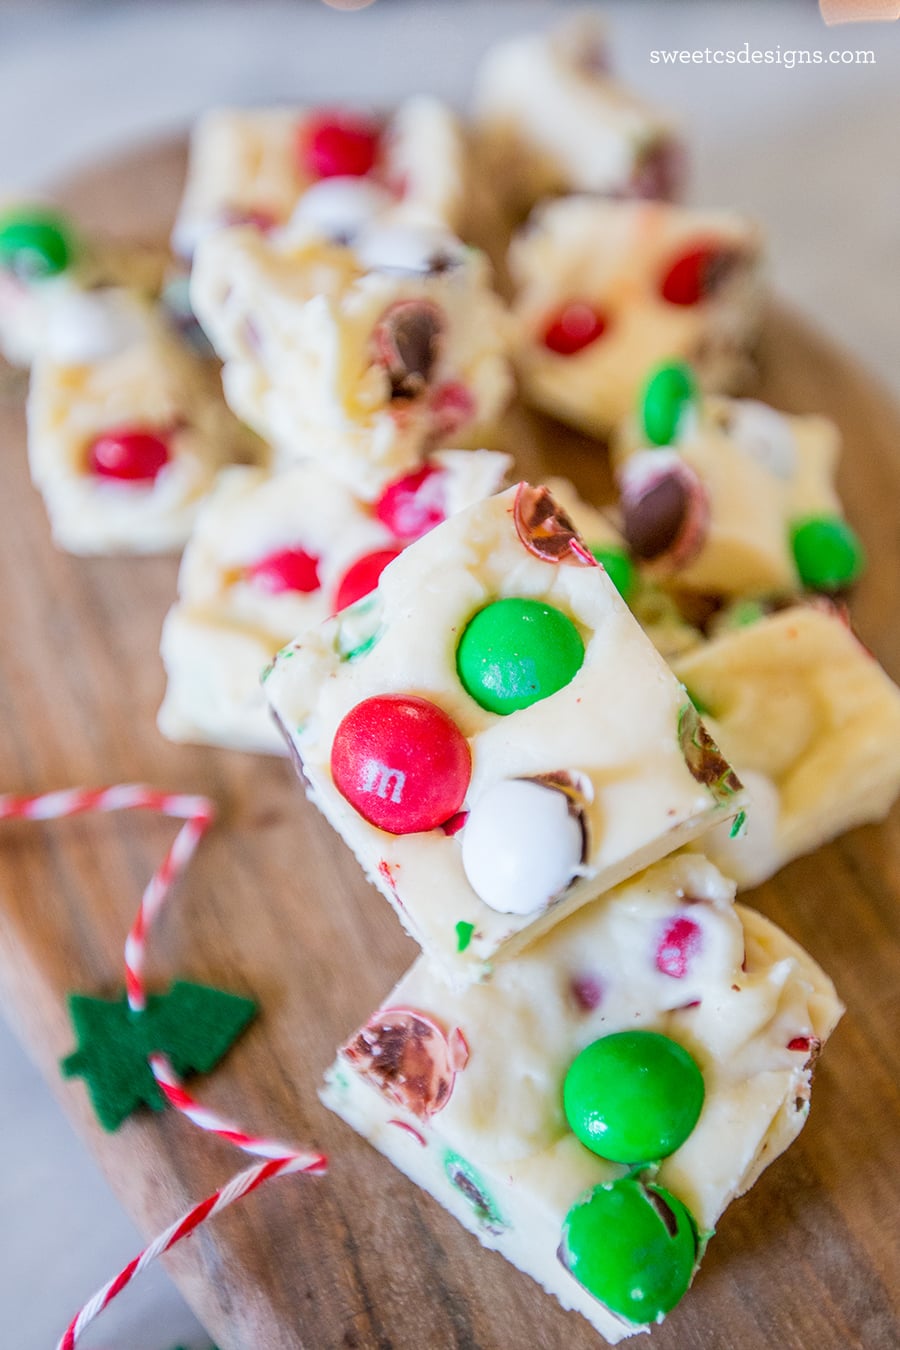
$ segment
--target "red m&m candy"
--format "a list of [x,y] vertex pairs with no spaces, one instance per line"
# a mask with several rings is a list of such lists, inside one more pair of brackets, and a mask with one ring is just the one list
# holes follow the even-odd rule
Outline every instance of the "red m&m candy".
[[390,548],[372,552],[356,560],[346,572],[340,582],[337,590],[334,609],[338,612],[369,594],[374,590],[383,571],[401,552],[401,548]]
[[338,790],[367,821],[395,836],[435,829],[461,808],[472,775],[470,746],[453,720],[435,704],[417,696],[383,695],[362,700],[344,717],[335,734],[331,757],[332,778]]
[[152,482],[169,461],[170,451],[166,439],[156,432],[137,428],[110,429],[95,439],[88,448],[87,463],[89,471],[98,476],[126,482]]
[[323,113],[312,118],[300,131],[299,146],[301,162],[305,171],[314,178],[347,177],[363,177],[374,168],[378,156],[380,133],[377,123],[361,115],[348,112]]
[[244,570],[245,576],[264,590],[272,594],[288,592],[311,593],[319,589],[320,583],[318,572],[319,559],[300,548],[290,548],[274,552],[246,566]]
[[662,974],[678,979],[684,978],[688,973],[691,960],[698,955],[702,947],[702,930],[698,924],[686,916],[680,915],[674,918],[665,926],[656,949],[655,960],[656,969]]
[[543,334],[543,344],[551,351],[560,355],[574,355],[601,337],[609,325],[606,316],[585,302],[575,301],[566,305],[549,320]]
[[660,293],[667,302],[681,306],[692,306],[709,297],[732,272],[739,261],[739,255],[733,247],[710,243],[699,245],[685,252],[673,261],[660,284]]
[[443,472],[435,466],[426,464],[421,469],[397,479],[387,486],[375,506],[375,515],[397,538],[407,541],[417,539],[443,521],[446,516],[444,493]]

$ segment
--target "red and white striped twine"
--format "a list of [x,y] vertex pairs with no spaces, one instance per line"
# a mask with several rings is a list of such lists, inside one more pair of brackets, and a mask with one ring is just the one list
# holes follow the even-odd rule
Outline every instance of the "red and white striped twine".
[[58,1345],[57,1350],[74,1350],[82,1333],[129,1283],[159,1256],[193,1233],[199,1226],[273,1177],[301,1172],[313,1175],[323,1175],[327,1166],[326,1158],[319,1154],[295,1152],[288,1156],[273,1158],[249,1168],[235,1176],[228,1184],[195,1206],[151,1243],[85,1305],[70,1325]]
[[[148,809],[185,822],[145,890],[125,946],[125,973],[128,1004],[135,1012],[144,1010],[147,997],[144,974],[148,935],[171,891],[215,817],[215,805],[205,797],[166,793],[136,783],[97,789],[73,789],[32,796],[0,795],[0,819],[50,820],[91,812]],[[206,1221],[274,1177],[298,1173],[322,1176],[327,1169],[327,1157],[317,1152],[295,1149],[279,1141],[252,1135],[196,1101],[187,1092],[164,1055],[150,1055],[149,1065],[168,1103],[194,1124],[252,1155],[266,1159],[234,1177],[231,1182],[195,1206],[143,1250],[80,1310],[59,1342],[56,1350],[73,1350],[85,1329],[152,1261],[191,1234]]]

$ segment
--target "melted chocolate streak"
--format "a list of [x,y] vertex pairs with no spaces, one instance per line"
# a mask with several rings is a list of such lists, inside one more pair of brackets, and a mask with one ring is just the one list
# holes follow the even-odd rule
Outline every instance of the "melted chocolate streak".
[[410,399],[419,395],[425,387],[433,371],[439,355],[439,342],[442,330],[441,317],[433,305],[411,301],[401,302],[384,316],[376,330],[376,344],[381,351],[391,382],[391,396],[395,399]]
[[742,784],[722,754],[693,708],[686,708],[682,715],[681,730],[681,744],[687,766],[695,780],[710,788],[714,787],[727,793],[739,791]]
[[662,1220],[670,1236],[675,1239],[678,1230],[677,1219],[669,1206],[657,1192],[649,1188],[645,1191],[648,1200],[655,1208]]

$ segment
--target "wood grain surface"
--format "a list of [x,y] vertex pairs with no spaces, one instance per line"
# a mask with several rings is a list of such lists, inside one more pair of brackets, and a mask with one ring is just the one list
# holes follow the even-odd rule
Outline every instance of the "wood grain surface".
[[[478,1243],[317,1102],[316,1088],[337,1044],[365,1018],[416,954],[384,901],[366,884],[354,860],[306,800],[286,762],[167,744],[154,727],[164,681],[157,650],[161,620],[174,594],[176,563],[171,559],[80,560],[57,553],[26,471],[21,380],[0,386],[0,787],[19,792],[133,780],[213,795],[223,812],[152,944],[151,973],[161,985],[177,974],[255,996],[263,1015],[215,1074],[197,1084],[198,1096],[253,1129],[321,1147],[333,1157],[328,1178],[281,1180],[225,1215],[167,1258],[173,1275],[221,1350],[551,1350],[587,1350],[600,1344],[591,1329]],[[723,1219],[691,1292],[652,1338],[657,1350],[897,1350],[900,1334],[900,812],[881,827],[862,829],[787,869],[751,900],[808,947],[834,978],[849,1010],[820,1062],[810,1122],[797,1143]],[[134,1118],[112,1137],[94,1125],[82,1083],[62,1084],[56,1063],[72,1044],[64,1004],[65,991],[112,992],[122,982],[122,943],[142,888],[174,830],[155,818],[125,816],[0,826],[0,1002],[127,1207],[149,1236],[243,1165],[241,1157],[172,1114]],[[900,562],[900,415],[877,386],[795,318],[773,310],[765,328],[758,393],[787,410],[828,412],[846,435],[840,489],[873,563],[853,602],[858,631],[896,678],[900,673],[900,627],[895,621]],[[68,185],[62,198],[86,224],[155,237],[166,228],[180,185],[182,150],[171,146],[141,152]],[[521,417],[513,430],[527,467],[567,473],[584,489],[603,482],[603,464],[590,444]]]

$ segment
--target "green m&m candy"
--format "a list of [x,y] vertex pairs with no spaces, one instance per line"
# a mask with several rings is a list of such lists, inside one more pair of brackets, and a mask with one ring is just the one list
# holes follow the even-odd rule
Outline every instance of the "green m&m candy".
[[464,688],[482,708],[503,715],[525,708],[553,694],[570,682],[582,666],[584,659],[584,643],[574,623],[557,608],[533,599],[508,598],[489,603],[469,621],[457,646],[457,671]]
[[675,439],[681,419],[686,409],[697,397],[697,390],[693,374],[687,365],[677,362],[659,366],[653,371],[645,385],[640,405],[642,427],[647,439],[652,445],[663,446],[671,444]]
[[61,217],[49,211],[33,209],[26,211],[14,211],[0,216],[0,265],[26,280],[40,279],[60,274],[71,264],[74,254],[74,247],[69,231]]
[[594,1188],[576,1202],[564,1220],[559,1256],[566,1268],[591,1295],[615,1313],[636,1325],[660,1321],[681,1299],[690,1283],[698,1258],[697,1228],[690,1211],[668,1190],[630,1175]]
[[581,1142],[599,1156],[616,1162],[635,1164],[660,1160],[675,1151],[690,1135],[699,1118],[705,1095],[703,1075],[691,1054],[676,1042],[657,1032],[637,1030],[610,1034],[588,1045],[573,1061],[564,1081],[563,1102],[568,1123]]
[[858,579],[864,569],[865,561],[862,545],[852,528],[840,517],[810,517],[795,523],[792,530],[792,545],[795,563],[803,585],[809,589],[826,592],[837,592],[849,586]]
[[591,552],[596,561],[604,568],[622,598],[627,603],[634,592],[636,577],[634,564],[625,551],[614,547],[598,546],[591,548]]

